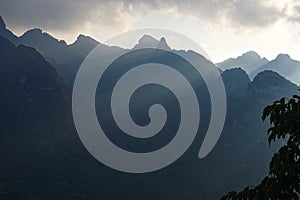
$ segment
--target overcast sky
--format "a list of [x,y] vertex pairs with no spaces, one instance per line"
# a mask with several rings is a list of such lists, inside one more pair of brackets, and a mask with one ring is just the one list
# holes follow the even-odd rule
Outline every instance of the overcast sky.
[[176,31],[192,38],[209,54],[213,61],[217,62],[229,57],[235,57],[246,51],[251,50],[257,51],[260,55],[265,56],[269,59],[273,59],[278,53],[289,53],[292,58],[300,60],[300,2],[296,0],[172,0],[87,0],[83,1],[75,0],[0,0],[0,13],[8,26],[15,34],[20,35],[27,29],[39,27],[59,39],[64,39],[69,43],[73,42],[80,33],[91,36],[101,42],[121,32],[144,27],[159,27]]

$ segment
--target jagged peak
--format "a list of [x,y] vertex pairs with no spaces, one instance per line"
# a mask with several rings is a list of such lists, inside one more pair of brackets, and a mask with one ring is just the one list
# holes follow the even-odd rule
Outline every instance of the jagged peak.
[[26,41],[26,37],[28,40],[28,38],[32,39],[32,38],[36,39],[40,40],[39,39],[55,41],[60,44],[66,46],[67,44],[64,40],[60,40],[56,38],[48,33],[43,31],[42,29],[38,28],[35,28],[31,29],[25,32],[20,38],[21,39],[25,39]]
[[161,43],[166,43],[166,40],[163,36],[160,40]]
[[159,48],[164,49],[170,49],[170,48],[167,43],[165,38],[163,37],[162,37],[159,42]]
[[146,35],[144,35],[139,39],[138,44],[133,48],[142,48],[146,47],[157,48],[166,49],[170,50],[170,48],[167,43],[165,38],[163,37],[159,40],[156,39],[150,35],[144,34]]

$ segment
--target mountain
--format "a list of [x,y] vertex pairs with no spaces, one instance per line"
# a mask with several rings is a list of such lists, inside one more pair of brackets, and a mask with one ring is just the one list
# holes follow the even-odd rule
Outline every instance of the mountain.
[[228,97],[243,99],[246,97],[246,93],[248,85],[251,81],[248,76],[246,72],[241,68],[234,68],[226,70],[222,73],[223,82],[224,80],[226,92]]
[[266,70],[271,70],[278,73],[294,83],[300,85],[300,61],[292,59],[289,55],[285,54],[280,54],[273,60],[269,62],[266,58],[262,58],[255,52],[249,51],[236,58],[231,58],[224,61],[220,63],[217,63],[217,66],[224,70],[237,67],[240,67],[245,70],[251,79],[252,79],[259,73]]
[[[72,179],[75,175],[67,175],[73,173],[78,174],[72,170],[77,170],[82,166],[78,160],[73,158],[78,158],[83,162],[90,157],[85,154],[79,140],[73,127],[70,112],[70,101],[66,93],[64,84],[62,80],[58,75],[54,67],[50,64],[33,48],[22,45],[16,46],[6,39],[0,36],[0,88],[1,92],[0,101],[0,123],[1,127],[0,136],[0,199],[43,199],[50,195],[52,199],[83,199],[82,194],[78,191],[68,191],[68,185],[67,181]],[[64,194],[58,190],[65,190]],[[74,169],[76,165],[80,167]]]
[[[283,96],[289,97],[298,92],[298,87],[278,73],[269,70],[260,72],[251,80],[243,68],[234,68],[223,71],[222,76],[227,96],[227,116],[222,134],[212,153],[200,160],[197,156],[210,120],[211,107],[209,94],[206,85],[193,69],[175,60],[172,54],[163,54],[160,61],[167,62],[191,80],[191,84],[200,102],[201,118],[199,124],[199,131],[192,145],[182,157],[168,167],[155,172],[143,174],[131,174],[119,172],[101,164],[91,156],[82,144],[78,136],[73,122],[71,106],[64,84],[59,74],[64,78],[69,78],[70,84],[86,54],[96,45],[98,42],[81,34],[74,43],[70,45],[56,39],[39,29],[32,29],[18,39],[17,46],[0,36],[0,86],[1,90],[0,105],[0,122],[1,126],[0,139],[0,199],[8,200],[29,199],[77,199],[81,200],[116,199],[217,199],[227,191],[236,190],[247,185],[255,185],[266,175],[270,158],[279,145],[269,147],[266,134],[269,124],[261,122],[261,112],[266,105]],[[126,134],[118,135],[120,130],[106,113],[111,108],[109,91],[98,86],[95,100],[99,123],[111,132],[106,135],[119,146],[126,145],[137,151],[151,148],[159,148],[162,143],[167,143],[172,139],[180,121],[180,111],[179,104],[174,94],[167,89],[154,84],[137,89],[130,101],[130,115],[139,125],[149,121],[148,110],[151,105],[161,103],[165,108],[168,118],[162,132],[144,141],[130,137]],[[155,50],[142,54],[135,54],[117,64],[105,72],[108,76],[102,80],[109,88],[123,74],[130,69],[131,63],[138,62],[140,58],[147,61]],[[137,48],[147,45],[168,47],[164,39],[156,40],[148,36],[143,36],[137,44]],[[99,56],[103,61],[119,53],[125,53],[130,50],[103,45],[103,54]],[[185,56],[197,63],[214,65],[194,51],[173,51]],[[6,31],[5,26],[2,27],[1,35]],[[27,43],[27,47],[20,43]],[[40,51],[44,51],[45,57]],[[36,50],[29,45],[35,46]]]
[[[248,73],[246,74],[252,74],[253,70],[254,71],[261,66],[266,64],[269,61],[265,58],[261,58],[256,52],[252,51],[249,51],[236,58],[231,58],[219,63],[217,63],[217,65],[220,69],[224,70],[236,67],[240,67]],[[253,78],[252,75],[251,78]]]
[[100,43],[95,40],[86,36],[80,35],[74,43],[68,46],[64,40],[58,40],[47,33],[43,32],[39,29],[33,29],[24,33],[18,40],[18,44],[22,44],[33,47],[38,51],[56,68],[58,72],[63,78],[67,86],[71,89],[78,69],[80,65],[89,52]]
[[[102,44],[90,37],[82,35],[82,34],[78,36],[75,42],[69,45],[65,41],[54,38],[54,37],[38,28],[36,28],[26,31],[23,35],[19,37],[13,36],[8,35],[7,33],[11,33],[6,27],[2,19],[2,27],[3,27],[0,31],[0,35],[7,39],[11,40],[15,45],[23,44],[34,48],[45,57],[47,61],[55,67],[58,73],[63,79],[70,91],[72,89],[76,74],[80,66],[84,59],[92,49],[99,45],[104,49],[103,51],[106,57],[115,55],[117,52],[121,51],[125,53],[127,50],[117,47],[112,47]],[[163,37],[159,41],[151,36],[145,34],[138,42],[138,44],[133,48],[135,49],[147,47],[154,48],[161,48],[166,50],[170,50],[170,48]]]
[[133,49],[146,48],[158,48],[167,50],[171,50],[171,49],[168,45],[165,39],[165,38],[162,37],[160,40],[156,40],[156,39],[149,35],[144,35],[139,39],[138,44],[135,45]]
[[43,32],[42,30],[38,28],[34,28],[25,32],[25,33],[18,38],[17,45],[21,44],[32,47],[34,48],[44,56],[47,60],[53,64],[53,62],[61,63],[66,61],[68,59],[69,55],[68,51],[68,47],[65,41],[62,40],[60,41],[47,33]]
[[69,45],[69,47],[75,51],[77,51],[77,53],[83,56],[85,56],[96,46],[100,44],[99,42],[88,36],[87,36],[80,34],[77,38],[75,42]]
[[289,55],[285,54],[279,54],[275,59],[264,65],[255,70],[252,74],[256,74],[263,71],[267,70],[271,70],[276,72],[283,76],[287,79],[298,85],[300,85],[300,61],[293,60]]
[[69,45],[63,40],[59,40],[55,38],[49,34],[44,32],[40,29],[36,28],[26,31],[23,35],[19,37],[15,36],[12,32],[7,29],[5,24],[2,18],[0,20],[0,36],[9,40],[16,45],[22,44],[31,47],[35,48],[39,53],[45,57],[48,62],[55,67],[58,73],[63,79],[69,89],[72,89],[73,82],[78,69],[80,65],[89,52],[95,47],[99,44],[99,42],[87,36],[79,35],[77,39],[74,43]]
[[15,44],[17,41],[18,37],[14,35],[11,31],[6,28],[6,25],[2,17],[0,15],[0,35],[5,38],[9,40],[13,43]]
[[286,96],[297,90],[298,86],[293,83],[282,76],[278,73],[270,70],[266,70],[266,71],[261,72],[255,77],[253,81],[249,86],[249,91],[254,94],[261,97],[264,96],[270,98],[280,98],[280,96]]
[[[22,123],[26,123],[28,118],[34,118],[38,119],[43,117],[47,117],[47,112],[53,111],[66,104],[66,93],[64,84],[60,77],[57,74],[55,69],[34,49],[22,45],[15,47],[12,43],[0,36],[0,48],[1,52],[0,57],[1,62],[0,75],[1,99],[0,103],[3,108],[1,114],[3,115],[7,115],[7,117],[2,116],[3,121],[9,123],[16,121]],[[14,113],[18,113],[17,117],[13,117]]]

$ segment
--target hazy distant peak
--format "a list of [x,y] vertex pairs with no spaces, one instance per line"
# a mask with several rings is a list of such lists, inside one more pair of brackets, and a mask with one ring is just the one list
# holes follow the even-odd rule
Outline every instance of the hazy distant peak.
[[291,60],[290,56],[287,54],[279,54],[276,58],[276,60]]
[[246,52],[239,57],[248,57],[254,59],[261,59],[261,57],[257,52],[253,51],[248,51]]
[[153,37],[149,35],[144,35],[139,39],[138,44],[150,44],[157,43],[160,42]]
[[261,58],[261,57],[257,52],[253,51],[248,51],[244,53],[236,58],[231,58],[224,61],[220,63],[217,63],[217,66],[224,70],[224,69],[228,69],[236,67],[240,67],[244,69],[251,77],[253,77],[252,72],[256,70],[258,68],[268,63],[269,61],[265,58]]
[[161,38],[160,41],[149,35],[144,35],[139,39],[138,44],[133,48],[158,48],[170,50],[170,48],[167,43],[164,37]]
[[[241,64],[245,64],[246,61],[248,63],[246,64],[251,64],[251,62],[253,63],[258,61],[258,60],[262,59],[260,55],[257,52],[253,51],[248,51],[235,58],[230,58],[226,60],[225,60],[221,63],[218,64],[223,65],[227,65],[238,64],[235,66],[230,66],[232,67],[241,66]],[[266,60],[265,57],[264,59]]]
[[2,29],[6,29],[6,25],[1,15],[0,18],[0,31]]

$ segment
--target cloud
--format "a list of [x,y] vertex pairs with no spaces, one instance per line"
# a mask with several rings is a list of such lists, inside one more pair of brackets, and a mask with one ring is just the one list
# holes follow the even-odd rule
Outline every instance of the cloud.
[[283,8],[279,8],[276,6],[272,4],[267,1],[256,0],[252,0],[242,1],[242,0],[235,3],[229,15],[231,18],[231,20],[241,26],[248,27],[256,27],[262,27],[274,24],[285,16]]
[[132,17],[128,14],[126,10],[123,10],[123,1],[112,1],[90,0],[85,1],[75,0],[50,0],[52,1],[44,0],[12,0],[10,1],[1,1],[0,6],[0,12],[7,21],[14,26],[23,28],[32,27],[38,27],[45,28],[49,30],[61,30],[72,31],[79,28],[90,28],[93,26],[100,26],[101,28],[116,29],[121,29],[127,26],[132,21]]
[[267,0],[263,1],[259,0],[223,0],[225,1],[217,0],[193,0],[183,1],[179,0],[173,1],[151,1],[125,0],[126,3],[124,5],[131,8],[136,8],[135,10],[141,9],[142,7],[146,7],[147,13],[156,10],[161,10],[173,8],[179,13],[181,14],[199,17],[212,23],[222,24],[229,25],[233,27],[241,27],[245,28],[250,27],[258,27],[267,26],[275,23],[279,20],[285,16],[283,8],[278,7],[277,4],[272,1]]
[[289,18],[290,21],[293,22],[300,23],[300,5],[296,5],[293,7],[291,12],[293,13]]
[[78,0],[5,0],[0,2],[0,13],[8,23],[12,29],[25,29],[35,27],[40,27],[46,31],[63,32],[67,33],[74,32],[92,32],[99,29],[104,32],[118,32],[126,30],[136,22],[146,16],[151,16],[151,13],[159,11],[171,15],[176,15],[182,17],[194,17],[205,21],[209,24],[228,27],[232,29],[244,29],[261,28],[269,26],[281,20],[286,20],[295,22],[300,20],[299,7],[293,7],[295,11],[287,17],[285,9],[286,5],[282,4],[279,0],[190,0],[183,1],[179,0],[88,0],[84,1]]

